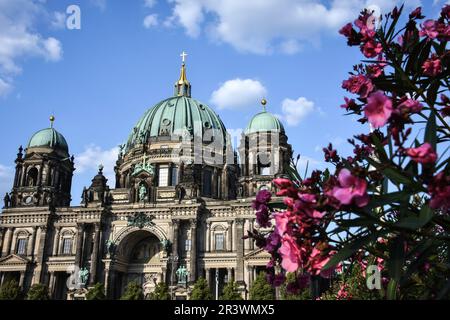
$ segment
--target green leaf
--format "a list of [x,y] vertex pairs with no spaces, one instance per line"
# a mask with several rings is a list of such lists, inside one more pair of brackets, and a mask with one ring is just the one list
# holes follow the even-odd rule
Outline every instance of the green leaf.
[[402,236],[398,236],[390,243],[389,252],[389,258],[387,262],[387,265],[390,277],[398,283],[400,281],[403,270],[405,260],[404,245],[404,240]]
[[382,170],[382,173],[387,177],[393,182],[398,185],[401,184],[409,186],[413,184],[414,182],[409,178],[403,175],[395,169],[389,167]]
[[424,141],[430,143],[434,150],[436,150],[437,138],[436,122],[436,118],[435,114],[431,112],[428,121],[426,128],[424,137]]
[[380,231],[378,232],[369,234],[365,236],[360,237],[346,244],[335,254],[331,258],[328,262],[323,268],[323,270],[329,269],[337,265],[338,263],[347,259],[351,256],[358,250],[363,248],[367,244],[371,242],[376,240],[380,235],[384,233],[384,231]]
[[432,219],[434,215],[434,211],[427,205],[424,205],[421,209],[419,216],[416,216],[412,213],[408,216],[395,223],[395,226],[399,228],[403,228],[407,229],[414,230],[418,229],[424,226]]
[[409,199],[410,195],[408,192],[404,191],[399,191],[401,192],[395,192],[387,194],[379,195],[375,195],[371,196],[371,198],[370,203],[365,207],[372,208],[382,207],[389,204],[407,202]]
[[396,300],[397,296],[397,282],[393,279],[391,279],[388,285],[387,290],[387,299],[390,300]]

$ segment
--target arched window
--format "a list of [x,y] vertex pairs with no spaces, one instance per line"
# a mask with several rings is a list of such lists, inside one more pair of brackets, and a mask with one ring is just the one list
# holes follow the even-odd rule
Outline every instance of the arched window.
[[73,241],[74,235],[73,231],[68,230],[62,233],[60,251],[62,255],[72,255],[73,249]]
[[270,154],[268,153],[263,152],[258,155],[258,174],[261,175],[265,176],[270,175],[272,174],[271,169],[271,163]]
[[21,255],[26,255],[27,251],[27,249],[28,235],[25,233],[21,233],[23,232],[19,233],[17,237],[16,250],[16,254]]
[[210,197],[212,193],[212,174],[211,170],[207,169],[206,168],[203,172],[203,177],[202,192],[203,196]]
[[37,184],[38,172],[37,168],[33,167],[34,168],[29,169],[27,176],[27,186],[36,186]]

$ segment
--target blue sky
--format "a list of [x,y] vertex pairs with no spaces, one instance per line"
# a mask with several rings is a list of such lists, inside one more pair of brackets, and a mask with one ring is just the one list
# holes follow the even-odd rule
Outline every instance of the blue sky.
[[[368,5],[377,5],[383,13],[391,9],[395,1],[379,0],[322,0],[229,0],[223,1],[201,0],[38,0],[0,0],[0,132],[1,136],[0,171],[0,195],[10,190],[18,145],[26,146],[31,135],[38,130],[49,126],[48,116],[56,115],[55,128],[67,138],[71,154],[75,155],[76,168],[72,192],[73,204],[77,206],[83,185],[89,185],[99,163],[103,163],[114,187],[112,171],[117,145],[125,141],[134,125],[148,108],[173,94],[173,83],[178,78],[181,61],[179,55],[183,50],[187,52],[187,74],[192,86],[192,96],[209,105],[219,114],[228,129],[243,129],[253,115],[261,110],[259,100],[264,97],[268,100],[268,110],[281,117],[294,150],[310,162],[310,168],[324,168],[321,148],[331,141],[346,154],[352,152],[346,145],[345,139],[364,129],[350,117],[345,117],[340,107],[346,93],[340,86],[352,66],[362,58],[357,49],[348,47],[337,31],[344,24],[355,19],[359,10]],[[409,9],[423,4],[426,16],[436,16],[444,1],[411,0],[406,2]],[[81,30],[69,30],[66,26],[68,5],[78,5],[81,10]]]

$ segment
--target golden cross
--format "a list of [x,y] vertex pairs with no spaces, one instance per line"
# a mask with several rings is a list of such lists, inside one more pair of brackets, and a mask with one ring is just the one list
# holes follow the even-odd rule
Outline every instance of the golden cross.
[[182,62],[185,63],[185,59],[188,54],[184,51],[179,55],[182,57]]

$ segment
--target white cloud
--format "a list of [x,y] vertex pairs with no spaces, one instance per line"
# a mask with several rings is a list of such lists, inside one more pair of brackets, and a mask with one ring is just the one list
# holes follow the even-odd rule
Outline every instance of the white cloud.
[[51,22],[52,27],[56,29],[64,29],[66,26],[66,14],[63,12],[54,12],[53,15],[53,19]]
[[392,9],[394,5],[404,2],[411,7],[421,4],[419,0],[298,0],[232,0],[222,1],[200,0],[167,0],[173,5],[172,14],[163,25],[170,26],[177,24],[183,27],[188,36],[197,37],[205,30],[215,41],[227,43],[239,51],[261,54],[266,54],[278,50],[290,54],[298,52],[300,47],[297,41],[317,42],[323,32],[337,34],[337,30],[345,23],[354,20],[362,9],[370,5],[376,5],[384,12]]
[[282,52],[289,55],[298,53],[302,48],[300,44],[297,40],[292,39],[284,41],[280,44],[280,48],[281,52]]
[[11,167],[5,166],[0,164],[0,197],[2,201],[5,194],[5,193],[10,191],[13,185],[14,170],[13,167]]
[[105,0],[90,0],[91,4],[97,7],[102,11],[104,11],[106,9],[107,1]]
[[145,17],[143,23],[144,27],[147,28],[147,29],[158,25],[158,15],[156,14],[150,14]]
[[1,96],[5,96],[12,90],[12,86],[8,83],[4,81],[4,80],[0,78],[0,98]]
[[56,61],[60,59],[62,55],[61,43],[56,39],[51,37],[46,38],[36,31],[37,20],[42,17],[50,19],[50,17],[43,6],[44,2],[40,1],[24,0],[18,0],[10,1],[0,0],[0,76],[2,80],[3,93],[11,90],[5,90],[6,87],[11,89],[12,85],[13,77],[22,71],[19,60],[26,56],[35,56],[43,58],[48,61]]
[[144,0],[144,6],[148,8],[151,8],[155,6],[157,1],[155,0]]
[[314,102],[310,101],[304,97],[299,97],[296,101],[288,98],[284,99],[282,103],[282,114],[278,116],[285,122],[290,126],[295,126],[299,124],[301,120],[302,120],[311,113],[317,110],[315,106]]
[[75,156],[75,162],[76,174],[87,173],[91,173],[93,176],[97,172],[100,164],[104,166],[103,173],[108,179],[110,185],[114,185],[115,178],[114,167],[117,160],[119,150],[118,146],[113,148],[104,150],[101,147],[94,144],[91,144],[86,147],[84,151],[79,154]]
[[216,90],[212,94],[210,100],[218,109],[233,109],[249,107],[257,105],[261,99],[267,95],[267,90],[259,81],[251,79],[243,79],[237,78],[235,79],[226,81]]
[[62,52],[62,47],[60,41],[52,37],[50,37],[44,41],[44,44],[45,56],[48,60],[53,61],[57,61],[61,59],[63,51]]

